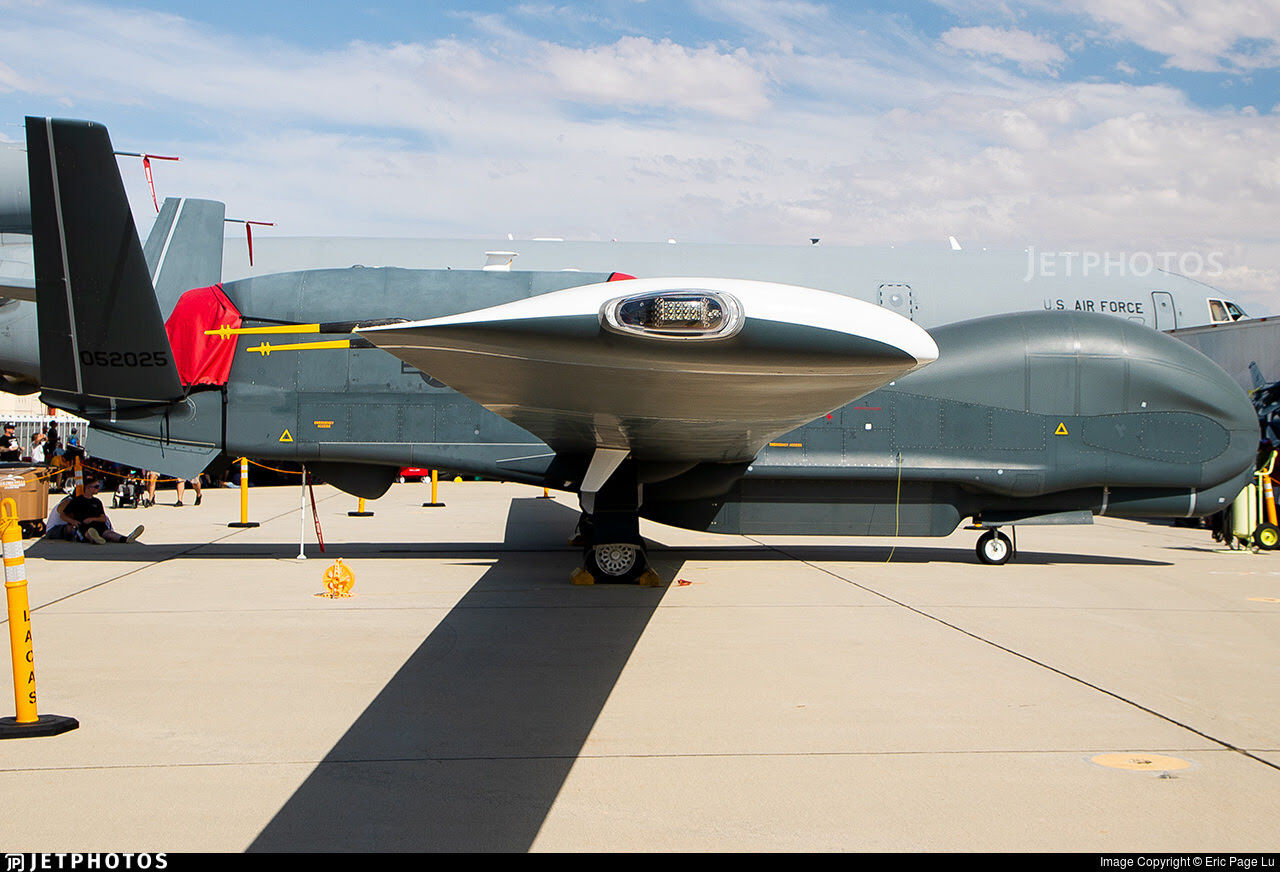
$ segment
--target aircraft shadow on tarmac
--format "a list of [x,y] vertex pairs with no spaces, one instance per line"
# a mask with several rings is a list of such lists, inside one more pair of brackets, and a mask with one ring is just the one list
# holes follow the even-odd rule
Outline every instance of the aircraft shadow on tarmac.
[[[253,842],[250,851],[525,851],[530,847],[637,642],[663,596],[664,589],[629,586],[571,589],[556,561],[529,561],[528,552],[494,551],[497,560],[437,626]],[[508,527],[530,506],[513,501]],[[565,606],[565,595],[578,601]]]

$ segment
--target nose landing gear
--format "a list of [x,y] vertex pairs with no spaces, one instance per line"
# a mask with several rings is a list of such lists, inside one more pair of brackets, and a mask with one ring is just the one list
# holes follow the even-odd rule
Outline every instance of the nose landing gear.
[[998,530],[993,528],[984,533],[979,539],[976,546],[977,557],[983,564],[992,565],[1002,565],[1008,562],[1013,555],[1013,548],[1010,539]]

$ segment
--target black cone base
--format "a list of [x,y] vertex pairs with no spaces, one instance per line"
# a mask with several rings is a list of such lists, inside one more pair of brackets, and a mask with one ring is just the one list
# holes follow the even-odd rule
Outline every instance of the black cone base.
[[18,723],[16,717],[6,717],[0,718],[0,739],[5,739],[29,737],[40,737],[57,735],[79,728],[79,723],[77,719],[65,716],[47,714],[39,715],[35,723],[22,724]]

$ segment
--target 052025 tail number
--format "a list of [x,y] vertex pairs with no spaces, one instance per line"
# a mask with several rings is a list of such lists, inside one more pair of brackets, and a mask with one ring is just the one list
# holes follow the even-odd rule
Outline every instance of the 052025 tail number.
[[80,361],[83,366],[114,367],[125,367],[129,368],[144,367],[164,367],[168,365],[168,354],[164,351],[147,352],[91,351],[80,351]]

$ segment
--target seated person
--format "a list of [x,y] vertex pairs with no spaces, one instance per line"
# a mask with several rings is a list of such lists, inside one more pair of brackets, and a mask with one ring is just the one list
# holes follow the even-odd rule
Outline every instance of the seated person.
[[83,496],[67,496],[52,510],[46,523],[46,538],[91,542],[95,544],[104,544],[108,542],[127,543],[136,542],[145,529],[141,524],[126,537],[113,530],[102,503],[98,496],[102,483],[96,476],[86,476]]

